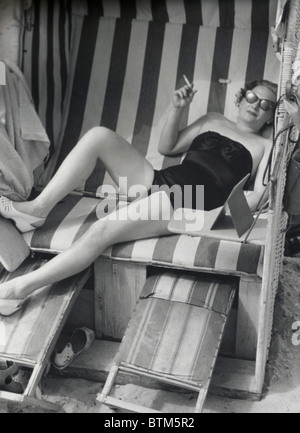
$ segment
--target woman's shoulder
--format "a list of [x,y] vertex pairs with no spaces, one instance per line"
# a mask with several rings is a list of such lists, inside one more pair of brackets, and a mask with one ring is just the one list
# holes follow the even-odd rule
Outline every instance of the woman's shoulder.
[[218,121],[223,120],[221,121],[227,122],[228,120],[224,115],[218,112],[209,112],[203,117],[206,118],[208,120],[212,121],[216,120]]
[[200,117],[195,123],[196,123],[201,127],[201,131],[204,131],[208,129],[213,129],[211,130],[217,129],[221,126],[220,125],[228,122],[228,120],[225,116],[220,113],[216,112],[210,112]]

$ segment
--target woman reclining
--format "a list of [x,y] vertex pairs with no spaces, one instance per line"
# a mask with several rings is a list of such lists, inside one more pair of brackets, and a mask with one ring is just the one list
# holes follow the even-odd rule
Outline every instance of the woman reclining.
[[[145,190],[144,196],[132,201],[126,206],[95,222],[82,237],[68,249],[56,256],[39,269],[0,285],[0,315],[1,313],[1,300],[20,300],[19,309],[23,300],[36,290],[80,272],[92,264],[101,253],[113,244],[169,234],[168,225],[173,209],[174,201],[170,195],[166,193],[150,193],[154,186],[192,185],[194,192],[197,185],[204,185],[204,208],[208,210],[221,206],[234,186],[249,173],[254,186],[247,198],[251,210],[255,210],[265,189],[263,178],[272,145],[271,140],[262,136],[265,126],[272,123],[277,91],[277,86],[269,81],[263,80],[250,83],[237,94],[237,103],[239,110],[236,123],[217,113],[208,113],[179,132],[179,125],[184,109],[191,103],[196,92],[192,85],[187,85],[174,92],[172,103],[158,145],[159,152],[164,155],[172,155],[187,152],[182,164],[158,171],[154,170],[150,163],[132,146],[122,137],[103,127],[94,127],[83,136],[62,164],[56,174],[38,197],[31,201],[14,203],[2,196],[0,202],[0,213],[3,217],[13,219],[21,231],[31,230],[43,224],[48,214],[58,202],[84,182],[94,169],[99,158],[113,179],[120,188],[119,194],[126,195],[134,185],[142,185]],[[141,216],[138,220],[129,217],[136,212]],[[119,182],[120,178],[126,179],[126,189]],[[196,195],[192,193],[192,206],[195,207]],[[151,218],[154,212],[159,217]]]

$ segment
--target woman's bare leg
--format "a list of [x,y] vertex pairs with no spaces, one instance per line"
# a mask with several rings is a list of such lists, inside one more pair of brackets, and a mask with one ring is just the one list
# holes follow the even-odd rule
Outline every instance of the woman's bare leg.
[[[72,191],[83,184],[90,175],[94,169],[98,159],[100,159],[115,182],[118,186],[120,177],[126,177],[128,188],[135,184],[146,186],[146,188],[150,188],[153,178],[153,169],[150,163],[130,144],[125,139],[109,129],[102,127],[94,127],[85,134],[63,162],[53,178],[37,198],[32,201],[14,203],[15,208],[20,211],[38,217],[45,217],[59,201]],[[128,191],[120,191],[120,193],[126,195]]]
[[[168,196],[161,191],[143,199],[138,200],[123,208],[98,221],[75,243],[67,250],[56,256],[42,267],[30,273],[0,285],[0,299],[13,298],[22,299],[31,294],[36,290],[48,285],[69,277],[80,272],[92,264],[106,248],[116,243],[156,236],[165,235],[169,233],[167,226],[173,211]],[[140,216],[140,220],[135,220],[136,215]]]

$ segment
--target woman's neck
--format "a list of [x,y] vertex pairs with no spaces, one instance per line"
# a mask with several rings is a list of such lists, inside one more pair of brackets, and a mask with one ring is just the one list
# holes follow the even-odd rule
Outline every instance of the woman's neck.
[[236,123],[235,124],[238,130],[251,134],[260,135],[260,132],[261,128],[258,129],[257,127],[249,126],[247,123],[243,122],[238,118]]

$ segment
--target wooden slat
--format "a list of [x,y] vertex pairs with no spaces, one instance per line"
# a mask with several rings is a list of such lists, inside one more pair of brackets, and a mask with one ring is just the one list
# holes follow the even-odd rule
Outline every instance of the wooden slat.
[[[74,304],[64,327],[64,331],[67,332],[72,333],[74,329],[84,326],[94,330],[95,324],[95,314],[94,293],[94,289],[85,289],[80,291],[79,295]],[[93,281],[90,282],[93,283]]]
[[111,368],[108,376],[101,394],[97,397],[98,400],[102,402],[104,402],[106,399],[112,388],[114,384],[114,382],[118,372],[118,366],[114,364]]
[[[118,371],[151,379],[180,388],[187,389],[197,392],[198,396],[194,411],[201,412],[205,400],[221,341],[227,317],[231,307],[237,284],[235,279],[226,283],[221,281],[209,280],[200,276],[190,288],[188,296],[180,301],[174,301],[174,287],[186,289],[185,277],[190,285],[190,278],[177,273],[170,273],[162,272],[148,277],[141,295],[128,325],[119,350],[112,366],[101,396],[101,401],[107,403],[109,399],[109,394],[115,382]],[[121,405],[137,412],[145,410],[140,407],[122,401]],[[114,399],[110,402],[118,406],[118,400]],[[224,297],[227,301],[220,301],[218,295]],[[198,305],[202,295],[202,302]],[[230,288],[230,294],[226,293]]]
[[32,372],[28,383],[24,391],[23,395],[32,397],[36,395],[36,390],[39,383],[44,373],[47,364],[41,364],[37,363]]
[[132,263],[124,263],[100,258],[94,263],[95,271],[95,327],[96,337],[100,338],[103,335],[118,339],[122,338],[139,296],[146,280],[146,266]]
[[[255,387],[255,361],[251,361],[219,356],[217,359],[209,390],[209,394],[228,396],[232,398],[243,398],[251,400],[259,400],[262,392]],[[76,377],[99,382],[105,382],[113,364],[113,360],[120,346],[120,343],[96,339],[89,351],[83,353],[66,369],[59,373],[59,375]],[[166,390],[167,384],[160,383],[154,378],[142,379],[136,375],[129,375],[120,371],[116,378],[115,384],[119,385],[132,384],[138,386],[144,386],[156,389],[162,389]]]
[[240,279],[239,292],[238,314],[237,318],[236,339],[236,345],[235,354],[237,358],[252,360],[255,360],[256,356],[258,328],[258,316],[259,312],[258,307],[262,281],[261,279],[249,278],[245,277]]
[[136,374],[169,384],[175,386],[179,386],[186,389],[195,391],[199,392],[201,385],[197,386],[194,385],[196,384],[191,383],[188,381],[181,381],[156,372],[146,371],[136,367],[131,366],[127,367],[123,365],[122,364],[119,368],[120,371],[125,372],[132,374]]
[[[21,316],[12,316],[12,318],[2,318],[3,325],[8,327],[8,323],[11,328],[11,333],[8,345],[3,347],[1,358],[14,361],[21,366],[30,366],[32,370],[27,386],[22,394],[0,391],[0,399],[21,402],[25,400],[35,405],[53,409],[54,406],[36,398],[37,394],[37,388],[48,364],[52,352],[71,309],[79,293],[91,274],[90,268],[85,271],[56,285],[56,295],[50,289],[41,291],[42,299],[36,299],[37,304],[31,308],[27,307]],[[42,264],[41,260],[29,260],[23,265],[22,269],[15,272],[17,274],[23,271],[23,274],[33,270]],[[5,279],[5,275],[1,275],[2,280]]]
[[144,413],[160,413],[162,412],[158,411],[143,406],[128,402],[124,401],[111,397],[106,397],[103,402],[104,403],[108,405],[116,407],[133,412]]
[[10,220],[0,217],[0,263],[10,272],[15,271],[30,254],[29,248],[19,231],[18,231]]
[[23,395],[0,390],[0,400],[5,400],[15,402],[22,402],[23,400]]
[[226,395],[237,398],[240,397],[258,400],[261,396],[261,389],[256,386],[255,373],[255,361],[251,361],[233,358],[225,358],[219,357],[217,360],[213,376],[211,381],[210,390],[211,393],[222,395]]

